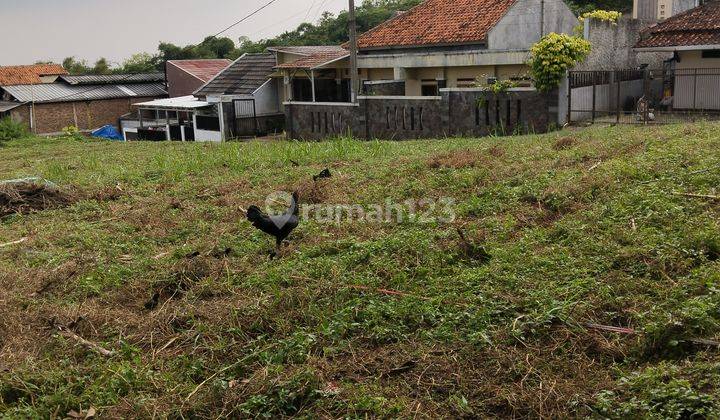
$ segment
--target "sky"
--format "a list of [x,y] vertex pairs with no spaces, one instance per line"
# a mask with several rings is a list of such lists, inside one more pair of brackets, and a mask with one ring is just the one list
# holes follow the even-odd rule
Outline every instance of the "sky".
[[[0,0],[0,38],[3,42],[0,54],[0,65],[13,65],[30,64],[40,61],[62,62],[65,57],[74,56],[92,63],[100,57],[104,57],[117,64],[134,53],[143,52],[156,53],[159,42],[170,42],[178,45],[195,44],[207,36],[219,32],[268,2],[270,0]],[[268,38],[294,28],[304,21],[317,21],[324,10],[334,13],[347,9],[348,0],[277,0],[270,7],[222,35],[235,40],[244,35],[254,40]]]

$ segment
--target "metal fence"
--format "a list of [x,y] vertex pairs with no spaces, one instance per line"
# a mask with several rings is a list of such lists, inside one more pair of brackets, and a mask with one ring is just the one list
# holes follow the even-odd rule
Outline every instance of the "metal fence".
[[667,68],[659,70],[643,69],[633,69],[606,71],[570,71],[569,76],[569,87],[567,115],[570,122],[599,122],[633,124],[662,124],[709,119],[720,119],[720,69],[711,68],[703,69],[676,69]]

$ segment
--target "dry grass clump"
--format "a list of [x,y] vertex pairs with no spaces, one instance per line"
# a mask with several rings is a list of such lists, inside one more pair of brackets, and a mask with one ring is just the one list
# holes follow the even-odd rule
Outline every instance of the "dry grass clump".
[[440,154],[434,156],[427,161],[427,166],[432,169],[458,169],[473,168],[480,162],[476,152],[469,150],[459,150]]
[[62,190],[53,185],[32,180],[30,181],[22,181],[0,184],[0,217],[2,217],[17,213],[24,214],[55,208],[59,208],[67,206],[73,203],[77,198],[76,194]]
[[574,146],[577,142],[577,140],[575,137],[567,136],[566,137],[562,137],[556,140],[553,145],[553,149],[557,151],[565,150],[570,148]]

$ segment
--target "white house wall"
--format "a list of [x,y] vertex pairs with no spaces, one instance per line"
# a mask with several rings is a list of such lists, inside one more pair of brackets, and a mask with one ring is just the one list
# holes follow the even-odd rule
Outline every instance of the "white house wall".
[[[720,110],[720,70],[720,58],[702,58],[702,51],[680,51],[681,61],[676,64],[675,92],[674,105],[675,109],[695,109]],[[699,69],[697,79],[695,79],[695,69]]]
[[[542,27],[541,22],[542,8],[540,0],[520,0],[514,5],[490,32],[488,36],[488,50],[528,50],[541,36]],[[571,34],[573,30],[579,23],[577,18],[563,0],[546,0],[544,8],[544,34],[554,32]]]
[[278,79],[271,79],[257,90],[254,94],[256,110],[258,116],[278,114],[280,111],[280,90],[278,85],[282,81]]

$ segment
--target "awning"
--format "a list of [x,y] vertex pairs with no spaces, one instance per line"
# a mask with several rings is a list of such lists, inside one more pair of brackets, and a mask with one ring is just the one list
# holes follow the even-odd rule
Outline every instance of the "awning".
[[183,97],[169,98],[133,104],[133,106],[144,109],[165,110],[175,110],[188,111],[205,108],[212,106],[214,105],[208,102],[199,100],[199,99],[193,96],[185,96]]

